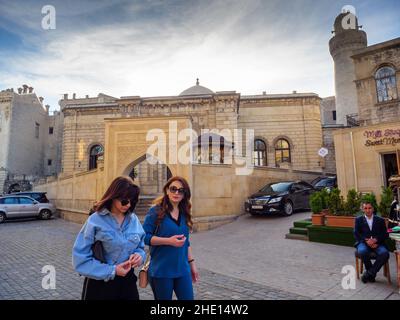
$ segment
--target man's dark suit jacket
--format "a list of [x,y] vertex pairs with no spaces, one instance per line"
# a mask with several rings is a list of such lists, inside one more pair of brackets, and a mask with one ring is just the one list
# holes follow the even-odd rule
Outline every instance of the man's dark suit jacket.
[[356,240],[355,247],[359,244],[365,242],[365,238],[377,238],[377,245],[384,245],[385,240],[388,238],[388,234],[386,226],[384,219],[375,215],[373,217],[373,221],[372,230],[370,230],[369,226],[366,219],[364,215],[363,215],[356,218],[355,220],[354,235]]

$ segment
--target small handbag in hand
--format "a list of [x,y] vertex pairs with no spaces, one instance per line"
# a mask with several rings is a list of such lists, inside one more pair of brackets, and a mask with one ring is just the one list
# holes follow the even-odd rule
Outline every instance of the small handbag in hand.
[[[139,287],[141,288],[145,288],[147,287],[149,282],[148,275],[148,271],[150,264],[150,249],[148,253],[146,259],[146,260],[142,268],[139,272]],[[157,234],[159,226],[157,226],[155,231],[154,235]],[[150,244],[149,247],[150,248]]]
[[142,268],[139,272],[139,287],[142,288],[146,288],[148,284],[149,281],[148,276],[148,270],[150,263],[150,253],[149,251],[145,263]]

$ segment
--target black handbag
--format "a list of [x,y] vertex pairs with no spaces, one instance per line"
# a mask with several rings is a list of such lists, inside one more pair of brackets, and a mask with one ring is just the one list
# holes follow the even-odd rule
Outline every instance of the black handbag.
[[98,241],[95,241],[92,247],[93,255],[95,259],[103,263],[106,263],[106,261],[104,257],[104,251],[103,246],[101,241],[97,240]]

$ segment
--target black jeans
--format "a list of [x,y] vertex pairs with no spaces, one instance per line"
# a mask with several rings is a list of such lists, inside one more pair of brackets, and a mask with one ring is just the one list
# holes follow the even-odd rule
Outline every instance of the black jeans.
[[137,279],[133,269],[124,277],[115,276],[114,280],[110,280],[106,282],[102,280],[96,280],[85,277],[83,287],[82,295],[81,299],[84,300],[139,300],[139,295],[136,283]]

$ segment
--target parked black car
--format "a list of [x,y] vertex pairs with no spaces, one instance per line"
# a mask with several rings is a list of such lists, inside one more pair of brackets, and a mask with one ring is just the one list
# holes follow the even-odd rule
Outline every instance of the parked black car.
[[324,189],[325,188],[329,190],[329,191],[337,187],[337,177],[335,176],[322,176],[313,180],[311,183],[315,189],[320,190]]
[[41,203],[49,203],[49,201],[47,197],[46,196],[46,192],[31,192],[25,191],[27,192],[21,192],[13,193],[11,194],[22,196],[27,196]]
[[263,215],[275,213],[281,213],[286,216],[292,215],[295,210],[302,209],[309,209],[309,198],[312,193],[316,191],[311,184],[304,181],[286,181],[284,182],[279,182],[267,184],[258,192],[248,198],[245,203],[245,211],[253,215]]

